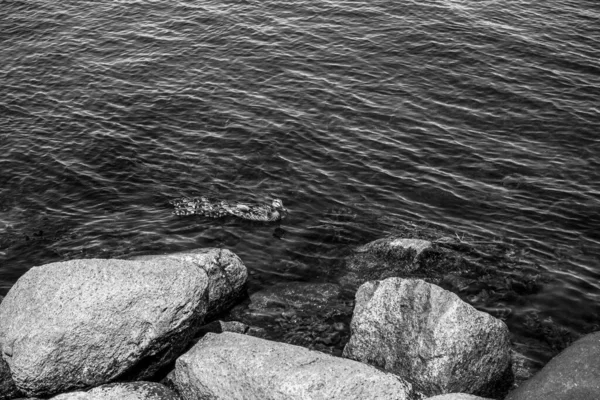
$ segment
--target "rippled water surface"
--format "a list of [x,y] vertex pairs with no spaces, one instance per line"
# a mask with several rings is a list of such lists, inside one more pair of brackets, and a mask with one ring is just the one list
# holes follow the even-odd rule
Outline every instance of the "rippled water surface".
[[[483,295],[471,299],[473,304],[505,319],[520,350],[541,366],[557,350],[532,332],[531,320],[550,321],[553,330],[575,336],[600,328],[600,6],[596,0],[400,1],[249,0],[189,1],[8,1],[1,2],[0,24],[0,295],[31,266],[72,258],[117,257],[217,246],[232,249],[252,271],[251,292],[282,281],[330,282],[349,248],[399,230],[432,228],[471,241],[501,241],[543,276],[541,290],[503,302],[486,302]],[[183,195],[204,195],[230,200],[268,201],[279,196],[291,213],[280,226],[286,234],[279,240],[272,225],[172,215],[168,200]]]

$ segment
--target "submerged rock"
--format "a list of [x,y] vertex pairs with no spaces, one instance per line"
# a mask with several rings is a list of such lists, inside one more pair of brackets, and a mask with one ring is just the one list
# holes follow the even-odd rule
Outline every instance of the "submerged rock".
[[17,387],[29,396],[50,395],[75,389],[95,386],[119,379],[144,379],[151,376],[162,366],[174,360],[182,351],[200,327],[206,312],[208,296],[208,278],[205,271],[192,265],[170,260],[140,262],[119,260],[89,259],[55,263],[32,268],[17,281],[0,306],[0,341],[3,357],[9,365]]
[[199,335],[203,335],[209,333],[215,333],[232,332],[236,333],[245,334],[249,330],[249,326],[245,324],[238,321],[225,321],[217,320],[205,325],[201,327],[198,333]]
[[444,393],[461,392],[493,397],[507,390],[510,383],[510,360],[509,331],[504,323],[485,313],[479,311],[461,300],[454,294],[421,280],[394,278],[389,278],[382,281],[368,282],[361,286],[356,295],[356,304],[351,325],[351,337],[342,354],[346,357],[366,363],[396,374],[411,382],[425,394],[431,396]]
[[348,259],[346,265],[347,273],[339,279],[343,286],[356,287],[367,281],[384,279],[391,277],[424,277],[439,276],[465,267],[465,260],[456,253],[427,240],[392,237],[387,237],[369,243],[354,250],[354,254]]
[[297,346],[268,341],[250,336],[231,333],[214,334],[209,333],[194,346],[190,351],[178,358],[173,376],[175,387],[185,400],[206,399],[218,400],[249,399],[289,400],[300,399],[359,399],[363,400],[374,399],[416,399],[410,384],[395,376],[361,363],[331,356]]
[[[348,324],[353,309],[341,297],[341,288],[337,284],[325,283],[287,282],[277,284],[250,295],[250,303],[237,306],[230,312],[230,317],[241,321],[251,326],[247,334],[268,339],[273,339],[333,354],[341,355],[342,348],[348,337]],[[257,328],[260,326],[269,326],[268,330]]]
[[600,331],[579,339],[554,358],[533,377],[507,396],[506,400],[596,400],[600,398],[600,340]]
[[244,296],[248,277],[248,273],[247,269],[240,258],[235,254],[227,249],[211,248],[205,248],[192,251],[165,255],[157,255],[139,256],[132,259],[135,260],[147,260],[159,262],[162,260],[174,260],[192,266],[199,268],[205,271],[209,279],[209,300],[206,320],[211,320],[224,311],[232,307],[240,298]]
[[80,391],[76,392],[65,393],[54,397],[50,400],[180,400],[180,397],[174,392],[163,385],[158,383],[141,381],[139,382],[121,383],[111,384],[100,386],[85,392]]
[[514,389],[518,387],[524,382],[531,378],[534,374],[533,369],[533,361],[522,354],[512,349],[511,352],[511,366],[514,378],[512,389]]
[[251,301],[249,308],[253,310],[264,310],[278,308],[313,309],[323,309],[329,307],[334,302],[338,300],[341,294],[341,288],[337,284],[328,283],[286,282],[277,284],[255,293],[250,296]]

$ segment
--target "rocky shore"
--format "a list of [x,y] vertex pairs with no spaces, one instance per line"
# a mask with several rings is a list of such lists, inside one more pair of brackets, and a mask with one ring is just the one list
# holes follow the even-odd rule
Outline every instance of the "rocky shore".
[[[288,303],[299,309],[320,312],[327,302],[319,300],[336,298],[343,289],[356,291],[349,337],[341,355],[337,356],[299,346],[264,339],[257,328],[235,321],[221,321],[217,318],[245,298],[248,272],[241,259],[228,250],[213,248],[169,255],[139,257],[129,260],[103,259],[72,260],[33,267],[19,279],[0,304],[0,400],[21,398],[69,400],[260,399],[340,399],[456,400],[497,399],[518,400],[541,399],[600,399],[600,332],[589,335],[572,344],[532,378],[517,386],[513,380],[521,374],[518,354],[511,349],[510,334],[504,322],[465,303],[457,295],[439,286],[443,282],[460,282],[475,267],[449,247],[424,240],[393,237],[381,239],[356,249],[338,283],[286,285],[251,295],[251,307],[262,309],[273,303]],[[330,341],[339,340],[343,330],[334,324],[316,328],[330,333]]]

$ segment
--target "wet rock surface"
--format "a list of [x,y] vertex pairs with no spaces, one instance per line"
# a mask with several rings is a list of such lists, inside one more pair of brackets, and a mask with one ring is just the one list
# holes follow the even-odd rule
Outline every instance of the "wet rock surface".
[[[336,355],[342,355],[342,350],[350,337],[350,322],[354,305],[354,290],[363,279],[390,274],[411,277],[417,277],[458,294],[464,300],[502,319],[510,317],[510,309],[502,306],[504,300],[512,301],[516,297],[536,293],[542,281],[535,273],[524,273],[519,265],[520,253],[514,253],[514,248],[493,242],[466,243],[461,238],[435,237],[411,238],[393,236],[356,247],[357,240],[349,241],[347,249],[320,260],[308,255],[290,260],[282,259],[288,278],[302,281],[271,284],[276,279],[255,269],[251,271],[254,281],[249,283],[250,296],[243,299],[248,274],[240,280],[239,268],[224,269],[220,259],[227,250],[210,249],[156,256],[139,256],[135,259],[159,263],[175,261],[204,270],[209,276],[209,298],[220,300],[210,305],[212,318],[218,315],[222,320],[201,327],[187,346],[188,349],[208,333],[234,332],[298,345]],[[555,352],[572,343],[573,337],[555,324],[546,316],[541,317],[531,312],[524,324]],[[515,377],[513,388],[529,378],[542,364],[531,365],[531,359],[512,352],[512,370]],[[164,376],[174,364],[173,360],[155,379],[167,384],[173,375]],[[498,385],[493,384],[478,393],[496,397]],[[39,231],[28,243],[46,243]],[[323,267],[316,278],[312,272],[315,261]],[[315,279],[338,282],[344,284],[304,282]],[[470,396],[463,393],[451,393],[443,396]],[[461,400],[482,399],[477,397],[455,397]],[[236,301],[244,301],[229,311],[229,307]],[[517,349],[523,353],[523,344],[516,344]],[[131,378],[134,374],[126,373],[119,376]],[[225,301],[218,296],[230,296]],[[211,292],[211,282],[216,284]],[[139,369],[137,364],[134,369],[137,374]],[[436,396],[442,399],[456,398]],[[489,246],[476,243],[491,243]],[[243,322],[230,321],[236,318]],[[421,382],[413,386],[420,388]]]
[[132,260],[153,260],[157,262],[161,260],[173,260],[200,268],[205,271],[209,279],[209,300],[206,320],[211,320],[224,311],[232,307],[239,299],[245,295],[245,289],[248,278],[248,271],[240,258],[232,252],[226,249],[210,248],[206,248],[182,253],[177,253],[165,255],[157,255],[137,256]]
[[258,311],[281,308],[281,309],[318,310],[326,308],[333,302],[340,298],[341,292],[339,285],[328,283],[287,282],[285,283],[280,283],[250,295],[250,302],[249,309]]
[[334,399],[416,399],[411,386],[396,376],[383,372],[364,364],[331,356],[292,345],[268,341],[245,335],[231,333],[215,334],[209,333],[188,352],[177,360],[174,375],[174,384],[184,399],[255,399],[288,400],[313,398]]
[[202,269],[175,261],[134,261],[90,259],[55,263],[32,268],[14,285],[0,306],[0,343],[2,347],[2,356],[8,364],[17,387],[29,396],[50,395],[80,388],[96,386],[117,379],[145,379],[178,356],[197,331],[206,313],[208,294],[208,277]]
[[[536,358],[540,357],[549,359],[576,339],[577,335],[551,322],[547,323],[548,315],[539,315],[535,309],[524,313],[521,308],[513,305],[523,303],[530,296],[537,296],[550,281],[543,268],[530,253],[528,248],[517,245],[503,238],[482,239],[457,236],[431,227],[416,225],[400,229],[394,234],[354,248],[345,259],[344,267],[332,279],[341,283],[346,293],[354,293],[359,285],[369,280],[376,280],[391,276],[422,279],[457,294],[460,298],[478,309],[506,322],[516,336],[515,346],[520,352]],[[542,365],[537,360],[534,369],[539,369]],[[591,326],[588,332],[596,330]]]
[[522,295],[536,293],[541,287],[542,279],[536,266],[525,263],[524,257],[509,246],[501,242],[466,242],[450,237],[432,237],[427,239],[396,236],[390,236],[376,240],[355,248],[350,256],[346,259],[345,270],[339,277],[340,283],[346,288],[356,290],[362,283],[372,280],[380,280],[390,277],[419,278],[443,287],[475,302],[496,303]]
[[522,354],[518,352],[513,349],[511,352],[511,365],[512,371],[514,378],[512,389],[516,389],[518,387],[524,382],[531,378],[534,374],[534,369],[533,362]]
[[208,333],[215,333],[232,332],[236,333],[245,334],[249,330],[249,326],[240,322],[236,321],[214,321],[201,327],[197,335],[204,335]]
[[392,237],[376,240],[355,249],[353,254],[347,261],[347,273],[340,278],[340,283],[345,286],[356,288],[365,282],[372,280],[379,280],[391,277],[424,277],[438,275],[466,267],[466,261],[455,253],[428,240]]
[[353,302],[344,298],[339,285],[328,283],[288,282],[274,285],[258,292],[251,294],[247,302],[236,306],[229,315],[230,319],[238,320],[250,326],[247,334],[258,337],[298,345],[336,355],[341,355],[342,350],[349,336],[349,323],[352,311]]
[[497,397],[508,389],[511,382],[509,335],[506,325],[488,314],[478,311],[458,298],[455,294],[421,280],[396,278],[389,278],[382,281],[368,282],[361,286],[356,295],[356,304],[351,326],[352,335],[342,354],[346,357],[370,364],[387,371],[392,372],[410,381],[423,393],[430,396],[447,393],[460,392]]
[[506,400],[535,400],[539,399],[552,400],[595,400],[600,398],[600,351],[600,331],[579,339],[553,359],[532,378],[525,382],[518,388],[507,396]]

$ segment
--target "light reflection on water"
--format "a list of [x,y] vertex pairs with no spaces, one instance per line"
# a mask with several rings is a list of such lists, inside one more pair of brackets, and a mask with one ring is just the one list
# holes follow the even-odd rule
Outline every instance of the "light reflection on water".
[[[523,253],[523,266],[538,265],[548,280],[540,292],[495,305],[478,296],[475,305],[489,311],[509,306],[511,331],[532,358],[544,362],[552,353],[524,323],[531,312],[579,335],[593,329],[600,319],[599,284],[600,168],[599,112],[596,102],[600,97],[599,30],[590,29],[589,21],[600,16],[590,1],[574,1],[518,2],[325,2],[236,1],[199,4],[181,1],[87,3],[68,1],[57,5],[34,1],[10,2],[0,18],[0,43],[2,91],[0,102],[0,282],[3,294],[30,266],[73,257],[120,257],[137,254],[169,252],[208,246],[224,246],[236,252],[253,272],[252,291],[281,281],[332,281],[348,248],[408,226],[433,227],[474,240],[504,240]],[[207,195],[230,200],[266,201],[278,196],[292,213],[280,226],[287,232],[282,240],[273,237],[273,226],[172,216],[167,200],[184,195]]]

